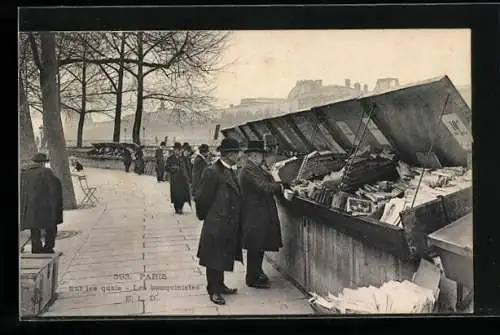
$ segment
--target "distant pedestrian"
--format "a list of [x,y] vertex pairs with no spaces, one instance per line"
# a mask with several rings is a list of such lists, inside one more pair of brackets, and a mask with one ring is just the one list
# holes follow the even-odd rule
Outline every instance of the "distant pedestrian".
[[156,149],[155,154],[156,171],[157,177],[157,182],[161,182],[165,181],[165,161],[164,154],[165,146],[165,142],[161,142],[159,148]]
[[217,149],[221,154],[221,158],[207,168],[202,176],[195,195],[196,214],[199,219],[204,221],[201,232],[197,254],[199,265],[206,267],[207,289],[210,299],[215,304],[222,305],[226,303],[223,294],[237,294],[237,289],[227,287],[224,282],[224,271],[233,271],[235,261],[243,262],[241,240],[242,200],[242,193],[236,175],[236,164],[241,156],[241,150],[238,142],[230,138],[225,138]]
[[246,277],[246,282],[247,286],[257,288],[270,288],[269,277],[263,272],[262,265],[265,251],[278,251],[282,246],[280,223],[274,196],[284,191],[281,183],[275,182],[273,177],[267,170],[266,166],[264,141],[249,141],[246,152],[248,159],[245,165],[241,170],[239,178],[241,187],[244,195],[243,208],[243,220],[242,224],[243,240],[243,248],[247,250]]
[[132,163],[132,156],[130,151],[125,146],[123,149],[122,155],[125,168],[125,170],[128,174],[129,170],[129,169]]
[[191,188],[193,196],[196,192],[196,191],[199,184],[202,176],[205,170],[209,165],[208,157],[209,153],[209,148],[207,144],[203,144],[199,146],[198,154],[197,152],[194,156],[193,163]]
[[[20,226],[21,230],[29,229],[31,232],[31,253],[54,253],[55,242],[57,233],[57,225],[63,222],[63,203],[61,182],[53,173],[51,169],[43,165],[49,161],[46,154],[42,153],[37,153],[32,157],[33,164],[22,168],[21,173],[20,202]],[[45,230],[45,240],[42,244],[42,234],[41,230]]]
[[170,178],[170,192],[171,202],[174,206],[175,214],[183,214],[183,206],[187,201],[191,206],[191,198],[189,186],[189,178],[188,171],[185,160],[181,155],[181,151],[182,147],[180,143],[176,142],[173,148],[173,154],[166,159],[166,170],[169,174]]
[[144,158],[143,157],[144,155],[143,150],[143,146],[141,146],[136,150],[135,155],[134,168],[134,172],[140,175],[144,174],[145,166]]
[[188,142],[184,142],[182,146],[181,155],[187,169],[189,180],[190,185],[192,181],[192,166],[191,157],[193,153],[192,149],[189,143]]

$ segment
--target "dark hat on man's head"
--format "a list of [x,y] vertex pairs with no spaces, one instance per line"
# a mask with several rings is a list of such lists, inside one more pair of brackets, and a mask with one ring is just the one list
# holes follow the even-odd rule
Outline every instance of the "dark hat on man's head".
[[224,138],[221,142],[220,146],[217,147],[217,151],[220,152],[237,152],[242,150],[238,141],[232,138]]
[[173,148],[174,149],[180,149],[178,150],[182,149],[182,147],[181,143],[177,142],[175,142]]
[[190,144],[188,142],[184,142],[182,146],[182,148],[187,150],[191,148]]
[[208,153],[209,151],[209,146],[206,144],[201,144],[198,149],[199,149],[199,152],[202,153]]
[[48,162],[49,160],[46,154],[44,153],[37,153],[33,155],[32,160],[34,162],[41,163]]
[[259,152],[263,153],[266,152],[265,148],[264,141],[258,140],[251,141],[253,140],[249,141],[247,147],[245,151],[247,153],[255,152]]

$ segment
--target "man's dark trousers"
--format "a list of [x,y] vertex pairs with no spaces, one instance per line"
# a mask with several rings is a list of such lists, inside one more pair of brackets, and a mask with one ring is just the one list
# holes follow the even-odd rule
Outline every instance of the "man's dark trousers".
[[43,246],[42,242],[41,229],[35,228],[31,230],[31,239],[32,253],[37,253],[52,252],[55,245],[55,241],[57,234],[57,225],[52,226],[54,227],[48,228],[44,228],[45,234],[45,242]]
[[174,208],[175,212],[181,212],[183,211],[184,203],[185,202],[174,202]]
[[262,272],[262,266],[264,254],[264,251],[255,250],[249,249],[251,250],[247,250],[247,262],[246,279],[247,283],[253,283],[258,280],[259,276]]
[[214,269],[207,267],[206,270],[207,286],[207,290],[209,294],[218,293],[222,293],[224,289],[224,273],[225,272]]

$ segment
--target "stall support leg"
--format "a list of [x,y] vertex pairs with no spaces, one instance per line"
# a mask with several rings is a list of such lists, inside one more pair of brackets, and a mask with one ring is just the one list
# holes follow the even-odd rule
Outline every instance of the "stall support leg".
[[464,288],[463,284],[457,283],[457,300],[456,309],[457,311],[461,311],[465,310],[469,306],[472,301],[473,297],[473,290],[470,290],[470,291],[464,298],[463,294]]

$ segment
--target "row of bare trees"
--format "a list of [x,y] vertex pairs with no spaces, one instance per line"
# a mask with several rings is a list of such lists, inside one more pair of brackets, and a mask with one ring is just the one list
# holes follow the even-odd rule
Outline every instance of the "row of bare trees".
[[31,111],[41,113],[52,166],[63,184],[67,208],[74,208],[74,194],[70,176],[61,117],[61,113],[70,118],[78,117],[77,146],[82,146],[86,116],[93,113],[105,114],[114,119],[114,131],[110,136],[113,141],[119,141],[125,95],[135,94],[135,113],[132,135],[133,142],[140,144],[140,133],[145,101],[151,100],[163,103],[180,122],[208,119],[214,102],[212,94],[214,74],[222,69],[221,58],[228,43],[229,34],[225,32],[203,31],[168,31],[164,32],[106,32],[22,33],[19,37],[19,114],[21,129],[21,160],[28,158],[36,149],[31,118]]
[[[115,124],[112,136],[113,141],[120,141],[120,123],[122,118],[124,95],[135,93],[135,114],[132,136],[133,142],[140,143],[140,130],[145,101],[150,100],[156,102],[163,101],[169,112],[178,114],[173,117],[180,122],[207,119],[214,102],[212,95],[214,74],[222,69],[221,56],[228,43],[228,33],[208,31],[176,31],[172,32],[118,32],[60,33],[56,34],[58,68],[58,93],[61,111],[68,117],[78,117],[77,145],[81,147],[85,119],[88,114],[95,113],[105,114],[114,119]],[[39,82],[36,78],[39,73],[34,55],[39,44],[36,33],[21,34],[20,45],[21,74],[24,83],[29,106],[36,111],[42,112],[41,92]]]

